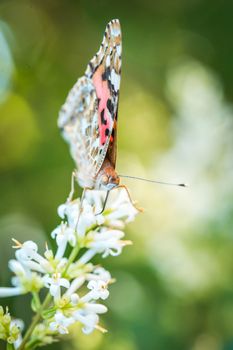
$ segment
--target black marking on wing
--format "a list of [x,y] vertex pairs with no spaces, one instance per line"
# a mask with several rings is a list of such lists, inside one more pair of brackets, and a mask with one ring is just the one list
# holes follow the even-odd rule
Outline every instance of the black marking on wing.
[[114,106],[110,98],[109,100],[108,98],[107,103],[107,107],[109,111],[111,114],[112,115],[114,111]]
[[105,109],[103,109],[100,114],[101,116],[101,123],[105,125],[107,124],[107,121],[104,117],[104,113]]

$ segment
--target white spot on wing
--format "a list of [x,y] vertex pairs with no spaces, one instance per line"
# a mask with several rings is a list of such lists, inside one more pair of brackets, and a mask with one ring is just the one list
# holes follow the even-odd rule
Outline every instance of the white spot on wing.
[[109,67],[110,65],[110,58],[109,54],[106,58],[106,66]]
[[116,50],[119,57],[120,55],[121,57],[122,49],[121,45],[117,45],[116,48]]
[[111,83],[113,84],[115,91],[118,91],[120,86],[120,76],[116,73],[114,69],[112,69],[111,72]]

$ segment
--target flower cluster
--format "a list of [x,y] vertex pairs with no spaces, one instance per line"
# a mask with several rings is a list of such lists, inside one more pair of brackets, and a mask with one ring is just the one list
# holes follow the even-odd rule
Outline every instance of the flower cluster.
[[7,308],[5,314],[3,309],[0,305],[0,339],[7,341],[8,344],[13,344],[17,348],[20,343],[22,338],[21,333],[21,332],[23,328],[23,323],[21,320],[17,319],[12,320]]
[[[44,255],[39,254],[37,244],[31,240],[23,243],[14,240],[16,250],[14,259],[9,261],[9,267],[15,276],[11,279],[13,287],[0,288],[0,296],[13,296],[32,292],[32,308],[36,314],[31,332],[27,333],[21,342],[16,343],[16,348],[23,349],[26,344],[29,349],[32,343],[34,347],[52,342],[58,334],[68,334],[69,326],[77,322],[81,324],[84,333],[89,334],[95,329],[105,331],[99,324],[99,315],[106,312],[107,308],[99,301],[107,299],[109,295],[108,287],[113,281],[109,272],[99,265],[95,266],[90,260],[98,253],[104,258],[110,255],[115,256],[120,254],[124,246],[131,244],[131,241],[123,240],[124,234],[123,230],[126,223],[132,221],[138,212],[132,204],[124,190],[116,190],[111,194],[106,208],[101,214],[105,193],[98,191],[87,191],[81,205],[79,199],[71,200],[58,207],[58,214],[61,219],[61,224],[52,231],[51,236],[56,242],[57,249],[54,253],[46,244]],[[41,289],[48,289],[47,297],[41,302]]]

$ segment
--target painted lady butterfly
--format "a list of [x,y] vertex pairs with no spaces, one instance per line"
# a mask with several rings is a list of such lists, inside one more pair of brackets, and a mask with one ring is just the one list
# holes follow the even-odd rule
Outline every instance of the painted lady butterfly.
[[[159,181],[143,179],[138,177],[122,175],[118,176],[115,170],[116,163],[117,143],[117,117],[121,70],[121,62],[122,44],[120,24],[119,20],[115,19],[108,23],[104,34],[104,37],[99,50],[89,63],[84,76],[79,79],[71,90],[59,114],[58,125],[61,130],[66,141],[69,143],[71,154],[76,164],[77,168],[75,175],[80,186],[84,188],[83,197],[86,188],[108,191],[104,202],[103,211],[107,200],[110,190],[117,187],[124,187],[132,204],[134,205],[129,194],[127,187],[123,185],[119,186],[120,181],[120,177],[130,178],[157,183],[169,185],[181,186],[185,187],[185,184],[176,184]],[[73,192],[73,181],[70,195],[68,199],[72,198]]]
[[119,20],[116,19],[108,22],[100,48],[96,55],[92,58],[88,65],[84,76],[79,79],[69,93],[65,103],[62,107],[59,114],[58,125],[61,130],[66,141],[69,143],[71,154],[77,166],[76,177],[81,187],[108,191],[119,185],[119,177],[115,171],[116,161],[117,121],[118,104],[121,72],[121,62],[122,44],[120,24]]

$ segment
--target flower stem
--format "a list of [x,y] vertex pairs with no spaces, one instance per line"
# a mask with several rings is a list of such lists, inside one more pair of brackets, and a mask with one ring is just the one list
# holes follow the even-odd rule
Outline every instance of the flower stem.
[[79,245],[76,245],[71,252],[71,253],[68,260],[67,264],[62,274],[63,277],[66,273],[69,267],[73,261],[74,261],[78,254],[80,247],[79,249]]
[[30,337],[35,327],[39,321],[40,320],[42,311],[48,306],[52,298],[50,294],[48,293],[43,303],[37,313],[34,317],[32,322],[27,331],[28,332],[26,332],[21,344],[18,349],[19,350],[23,350],[25,347],[26,343]]
[[[19,350],[24,350],[25,348],[25,346],[31,335],[38,322],[40,321],[42,312],[43,312],[50,303],[52,298],[52,296],[48,293],[43,303],[39,309],[36,315],[35,315],[31,324],[26,332],[21,344],[18,349]],[[66,273],[70,265],[75,259],[79,251],[79,247],[78,245],[74,247],[70,255],[66,266],[62,274],[64,276]],[[8,348],[10,349],[12,350],[12,348]]]
[[7,348],[5,349],[10,350],[15,350],[15,348],[13,344],[7,343]]

